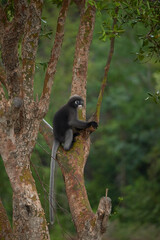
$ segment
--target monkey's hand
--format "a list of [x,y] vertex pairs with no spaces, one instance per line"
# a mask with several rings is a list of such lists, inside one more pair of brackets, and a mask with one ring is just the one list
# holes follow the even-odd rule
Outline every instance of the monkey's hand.
[[89,128],[91,126],[95,129],[99,128],[98,127],[98,123],[94,121],[90,121],[92,122],[89,122]]

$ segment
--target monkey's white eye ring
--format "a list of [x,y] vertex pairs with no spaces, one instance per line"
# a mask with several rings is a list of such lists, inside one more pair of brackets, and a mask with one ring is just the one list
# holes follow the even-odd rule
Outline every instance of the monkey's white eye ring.
[[75,104],[78,105],[79,105],[79,100],[75,100]]

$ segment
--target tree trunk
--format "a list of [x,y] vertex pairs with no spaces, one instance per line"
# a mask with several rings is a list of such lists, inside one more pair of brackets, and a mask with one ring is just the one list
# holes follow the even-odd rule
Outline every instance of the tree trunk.
[[1,127],[0,133],[0,137],[1,145],[0,150],[9,179],[12,187],[13,193],[13,230],[15,239],[49,239],[49,234],[47,224],[45,217],[44,211],[41,205],[32,174],[30,168],[30,156],[35,144],[35,140],[37,135],[39,126],[38,122],[34,119],[30,125],[30,128],[21,129],[22,133],[20,134],[15,134],[14,128],[8,125],[9,121],[11,123],[12,118],[11,117],[3,121],[3,130]]
[[[13,190],[13,234],[16,239],[50,239],[47,223],[45,217],[44,211],[41,205],[32,174],[30,168],[30,157],[34,147],[39,129],[39,125],[41,121],[38,103],[33,100],[33,79],[35,68],[35,56],[37,51],[38,39],[41,26],[42,0],[31,1],[25,0],[20,1],[16,0],[14,3],[14,15],[12,21],[8,21],[7,14],[5,10],[5,6],[0,6],[0,40],[2,55],[2,63],[1,70],[2,74],[0,80],[0,149],[0,153]],[[19,52],[18,45],[21,39],[23,40],[21,51],[22,65],[20,64],[19,57]],[[7,98],[3,89],[5,88],[8,94]],[[9,236],[9,235],[5,236],[6,240]]]

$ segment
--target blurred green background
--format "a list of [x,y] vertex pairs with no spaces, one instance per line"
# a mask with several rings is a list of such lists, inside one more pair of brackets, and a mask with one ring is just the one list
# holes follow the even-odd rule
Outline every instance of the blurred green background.
[[[104,237],[105,240],[160,240],[160,105],[156,104],[150,99],[146,101],[147,93],[159,90],[160,82],[160,64],[155,63],[154,59],[147,61],[135,61],[136,53],[139,49],[141,42],[137,40],[137,33],[145,31],[144,26],[138,25],[133,30],[130,26],[125,28],[125,33],[120,37],[116,39],[114,56],[112,61],[102,106],[100,124],[97,130],[91,137],[92,142],[90,154],[85,169],[85,178],[88,195],[92,208],[96,212],[97,206],[101,197],[105,195],[106,188],[110,189],[108,194],[112,201],[113,207],[107,233]],[[51,124],[53,116],[60,106],[66,102],[70,95],[75,43],[79,25],[79,13],[75,6],[72,4],[69,11],[65,28],[65,37],[61,54],[57,68],[48,114],[45,119]],[[89,57],[87,95],[87,116],[90,117],[95,110],[96,103],[103,76],[109,48],[109,42],[104,42],[99,40],[101,17],[97,17],[95,27],[94,34]],[[35,97],[41,95],[45,73],[45,67],[49,58],[54,39],[56,27],[56,23],[59,9],[49,1],[46,1],[43,12],[42,29],[42,33],[39,42],[39,47],[36,61],[35,88]],[[32,170],[40,196],[42,204],[45,210],[48,222],[48,197],[50,154],[50,150],[41,135],[38,135],[37,144],[32,155]],[[75,234],[74,226],[70,214],[62,176],[60,170],[57,168],[56,179],[57,213],[55,226],[50,228],[51,238],[56,240],[69,239]],[[1,184],[0,193],[4,205],[11,220],[12,216],[12,191],[2,161],[0,161],[1,174],[0,179]]]

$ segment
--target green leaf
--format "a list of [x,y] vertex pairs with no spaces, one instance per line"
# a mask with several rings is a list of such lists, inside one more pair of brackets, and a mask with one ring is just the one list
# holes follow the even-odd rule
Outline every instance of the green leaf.
[[151,97],[155,96],[154,95],[148,92],[147,94]]

